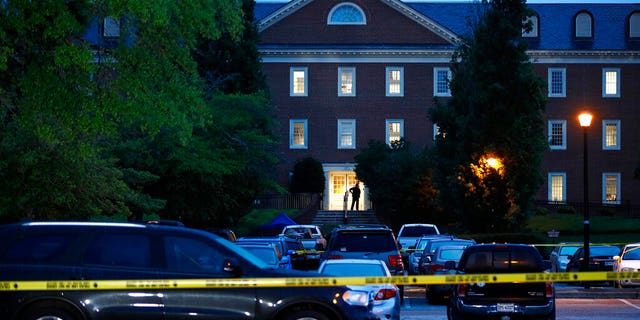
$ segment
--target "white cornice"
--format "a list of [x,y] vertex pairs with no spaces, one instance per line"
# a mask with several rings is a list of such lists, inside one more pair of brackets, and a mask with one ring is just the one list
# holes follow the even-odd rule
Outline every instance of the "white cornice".
[[305,6],[314,0],[295,0],[290,2],[274,12],[258,22],[258,31],[261,32],[296,11],[300,8]]

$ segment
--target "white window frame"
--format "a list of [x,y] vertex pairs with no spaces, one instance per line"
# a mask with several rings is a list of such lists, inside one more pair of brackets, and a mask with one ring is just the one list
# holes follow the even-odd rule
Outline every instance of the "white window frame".
[[[386,82],[385,80],[386,96],[389,97],[400,97],[404,96],[404,67],[386,67],[385,72],[385,76]],[[399,72],[399,80],[392,80],[391,77],[393,72]],[[391,92],[391,86],[397,84],[399,87],[399,92]]]
[[[290,67],[290,96],[294,97],[297,96],[308,96],[308,68],[306,67]],[[303,92],[297,92],[295,91],[296,87],[296,76],[295,76],[297,72],[302,72],[303,74],[303,85],[304,87]]]
[[574,23],[574,27],[575,31],[574,36],[579,39],[588,39],[593,37],[593,19],[590,13],[584,12],[580,12],[575,16]]
[[[548,68],[548,97],[550,97],[557,98],[566,97],[566,68]],[[562,88],[562,92],[558,93],[554,93],[552,89],[554,86],[553,79],[554,79],[553,75],[558,73],[560,73],[562,77],[561,84]]]
[[103,19],[103,36],[106,38],[119,38],[121,34],[121,23],[119,18],[111,16],[108,16]]
[[[619,68],[602,68],[602,97],[607,98],[615,98],[620,97],[620,84],[621,86],[620,80],[621,76]],[[607,74],[611,72],[615,72],[615,80],[610,79]],[[610,86],[614,87],[615,92],[609,92]],[[611,83],[611,81],[615,81],[615,83]]]
[[[566,203],[566,195],[567,187],[566,172],[548,172],[548,202],[561,203]],[[562,181],[561,192],[561,199],[554,198],[554,192],[553,177],[561,177]]]
[[[354,67],[339,67],[338,70],[338,96],[345,97],[351,97],[356,96],[356,68]],[[351,92],[344,93],[342,90],[343,83],[342,77],[343,73],[348,73],[346,72],[351,72],[352,76],[352,85]]]
[[387,144],[391,146],[392,142],[390,139],[390,129],[392,125],[397,124],[399,125],[399,139],[405,138],[404,137],[404,120],[402,119],[388,119],[386,120],[385,131],[385,140]]
[[[621,204],[621,173],[617,172],[603,172],[602,177],[602,204]],[[615,177],[616,181],[616,187],[615,185],[616,191],[615,200],[607,200],[607,177]]]
[[[448,67],[434,67],[433,72],[433,95],[439,97],[451,97],[450,82],[452,78],[452,70]],[[447,82],[446,87],[447,85],[447,91],[440,91],[440,84],[441,84],[439,76],[441,72],[447,72]]]
[[[332,8],[327,17],[327,25],[366,25],[367,21],[366,16],[363,10],[357,5],[353,3],[349,2],[345,2],[337,5]],[[362,20],[356,20],[358,19],[353,20],[343,19],[348,17],[342,16],[343,20],[333,19],[338,17],[334,15],[340,11],[348,8],[353,9],[352,13],[359,14],[358,18]]]
[[[548,120],[548,140],[549,146],[551,150],[566,150],[567,146],[567,121],[565,120]],[[560,124],[562,127],[562,144],[560,145],[554,145],[550,142],[552,142],[553,132],[553,125],[555,124]]]
[[[290,141],[289,145],[290,149],[308,149],[308,119],[290,119],[289,124],[289,141]],[[304,129],[304,140],[302,144],[296,144],[295,129],[295,124],[302,124]]]
[[[337,149],[356,149],[356,119],[337,119]],[[344,144],[342,137],[349,136],[351,137],[351,144]],[[350,129],[347,133],[348,126],[350,126],[351,131]]]
[[[602,120],[602,146],[603,150],[620,150],[621,148],[621,120]],[[608,139],[607,126],[615,124],[616,131],[615,138],[616,142],[615,145],[607,145],[607,137]]]
[[537,15],[533,15],[526,18],[525,23],[531,22],[531,29],[529,32],[525,32],[524,27],[522,30],[522,37],[525,38],[538,38],[539,22],[539,18]]
[[636,39],[640,38],[640,12],[636,11],[637,12],[633,12],[629,17],[629,21],[628,23],[629,29],[629,38]]

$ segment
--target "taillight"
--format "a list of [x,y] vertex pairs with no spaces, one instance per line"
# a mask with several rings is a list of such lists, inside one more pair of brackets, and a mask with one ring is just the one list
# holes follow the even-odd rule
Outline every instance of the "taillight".
[[431,264],[430,267],[432,272],[436,272],[435,271],[444,269],[444,266],[439,264]]
[[460,297],[465,297],[467,292],[468,286],[467,284],[459,284],[457,288],[457,295]]
[[389,263],[391,267],[403,267],[403,263],[402,256],[400,255],[391,255],[393,256],[388,256]]
[[397,293],[398,292],[394,289],[380,289],[375,295],[374,300],[387,300],[395,297]]
[[328,258],[329,260],[336,259],[343,259],[343,256],[339,255],[329,255]]
[[547,282],[546,285],[545,290],[545,294],[547,298],[551,298],[554,297],[554,284],[551,282]]

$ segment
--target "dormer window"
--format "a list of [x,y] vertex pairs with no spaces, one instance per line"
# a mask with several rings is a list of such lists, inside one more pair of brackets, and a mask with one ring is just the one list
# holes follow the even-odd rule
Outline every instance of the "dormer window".
[[527,30],[523,28],[522,33],[522,37],[525,38],[538,38],[539,36],[539,17],[536,15],[532,15],[527,18],[524,22],[525,27],[528,23],[531,27],[531,29],[527,31]]
[[575,17],[575,38],[580,39],[588,39],[593,38],[593,19],[590,13],[586,12],[579,12]]
[[640,12],[637,11],[632,13],[629,17],[629,38],[636,39],[636,40],[640,39]]
[[352,3],[346,2],[337,5],[331,10],[328,16],[327,20],[327,24],[332,25],[366,25],[366,18],[364,13],[361,8]]

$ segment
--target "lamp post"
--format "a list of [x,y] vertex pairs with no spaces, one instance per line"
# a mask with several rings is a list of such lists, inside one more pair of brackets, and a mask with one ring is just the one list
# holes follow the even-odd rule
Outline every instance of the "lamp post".
[[584,251],[581,271],[588,271],[590,254],[589,245],[589,229],[590,225],[589,216],[588,187],[588,156],[587,137],[588,127],[589,129],[593,117],[592,114],[584,112],[579,115],[578,118],[583,131],[583,186],[584,196],[583,200],[584,228],[583,234],[584,238]]

